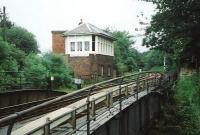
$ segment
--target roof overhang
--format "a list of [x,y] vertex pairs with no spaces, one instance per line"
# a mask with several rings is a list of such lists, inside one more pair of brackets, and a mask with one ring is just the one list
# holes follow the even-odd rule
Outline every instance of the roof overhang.
[[110,39],[114,41],[115,40],[117,39],[113,36],[109,36],[101,33],[64,33],[64,35],[63,33],[64,37],[71,36],[82,36],[93,35],[102,36]]

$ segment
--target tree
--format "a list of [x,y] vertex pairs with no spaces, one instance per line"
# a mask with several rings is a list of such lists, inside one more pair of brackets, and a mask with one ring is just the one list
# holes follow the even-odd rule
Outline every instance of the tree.
[[[31,53],[37,53],[39,52],[38,47],[38,45],[34,35],[28,31],[26,29],[19,26],[15,26],[13,22],[10,21],[4,10],[4,13],[0,8],[0,36],[3,37],[3,40],[9,42],[7,43],[13,44],[18,48],[26,53],[26,54]],[[5,6],[4,9],[5,10]]]
[[18,71],[19,66],[18,65],[17,61],[16,60],[11,53],[12,53],[12,50],[9,44],[6,42],[2,40],[1,41],[2,37],[0,37],[0,77],[1,75],[0,80],[0,90],[5,90],[9,88],[13,88],[14,87],[16,83],[16,79],[14,79],[14,76],[16,75],[9,73],[5,73],[5,71]]
[[116,31],[115,33],[114,31],[114,35],[116,39],[115,43],[114,41],[115,56],[115,60],[118,73],[129,72],[138,68],[142,65],[141,62],[141,56],[139,52],[135,49],[132,46],[132,45],[134,42],[134,41],[130,39],[129,33],[127,32]]
[[[144,39],[144,43],[147,47],[156,48],[157,48],[164,51],[169,54],[173,55],[174,59],[177,63],[177,66],[181,66],[180,65],[181,60],[183,62],[183,58],[186,59],[191,59],[191,57],[196,57],[194,58],[200,60],[199,51],[200,47],[199,42],[200,44],[199,34],[200,36],[200,11],[199,13],[200,2],[197,0],[152,0],[155,5],[156,3],[157,9],[157,13],[153,17],[151,22],[151,26],[146,30],[146,38]],[[184,61],[185,62],[187,63],[187,61]]]
[[[4,11],[0,9],[0,27],[5,27],[9,28],[13,26],[14,25],[9,19],[7,15]],[[4,9],[6,8],[4,7],[3,7]]]
[[35,54],[30,54],[26,57],[25,62],[25,68],[24,68],[26,83],[30,84],[29,85],[29,87],[34,88],[46,88],[47,86],[47,80],[46,82],[47,74],[47,69],[43,63],[43,61],[42,57],[39,56]]
[[150,51],[143,53],[143,56],[145,65],[145,69],[148,70],[149,70],[154,67],[158,67],[163,66],[164,53],[158,50],[150,50]]
[[9,29],[8,29],[6,33],[7,41],[8,42],[15,45],[18,48],[23,51],[27,54],[32,53],[37,53],[39,52],[37,42],[35,39],[35,36],[31,33],[29,32],[25,29],[21,27],[17,26],[14,26]]
[[54,78],[54,88],[65,87],[71,87],[72,85],[73,80],[72,79],[72,73],[68,65],[65,63],[64,58],[63,56],[55,54],[49,53],[47,53],[42,56],[41,56],[34,54],[30,54],[26,57],[25,62],[25,69],[24,67],[26,81],[30,82],[32,88],[50,88],[50,79],[52,75]]
[[11,50],[10,49],[9,44],[7,42],[3,41],[2,37],[0,37],[0,60],[1,62],[5,60],[9,55]]

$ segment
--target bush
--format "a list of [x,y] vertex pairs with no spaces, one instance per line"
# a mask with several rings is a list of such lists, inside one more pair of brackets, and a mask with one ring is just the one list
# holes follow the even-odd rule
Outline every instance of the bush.
[[71,87],[72,85],[72,78],[71,71],[68,65],[65,63],[64,58],[63,56],[50,53],[48,53],[43,56],[39,56],[34,54],[31,54],[26,57],[25,64],[25,69],[24,67],[25,73],[25,77],[27,81],[31,83],[31,87],[38,88],[46,88],[46,87],[50,88],[50,77],[53,76],[54,78],[54,88],[65,87]]
[[43,62],[48,71],[48,76],[50,79],[50,76],[54,76],[54,83],[56,88],[61,87],[71,87],[72,85],[73,80],[72,79],[72,72],[70,68],[66,63],[64,57],[61,55],[49,53],[45,54],[43,58]]
[[46,88],[47,86],[47,79],[46,81],[47,75],[47,68],[44,66],[42,57],[39,56],[34,54],[30,54],[26,57],[25,62],[25,67],[24,69],[25,73],[26,83],[28,83],[29,87],[36,88]]

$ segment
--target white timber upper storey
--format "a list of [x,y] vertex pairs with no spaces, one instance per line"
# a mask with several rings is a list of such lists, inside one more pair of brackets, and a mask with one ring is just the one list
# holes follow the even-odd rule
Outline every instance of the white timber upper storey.
[[110,33],[100,29],[93,25],[88,23],[85,23],[81,24],[76,28],[70,31],[67,31],[64,33],[63,34],[65,38],[65,53],[70,55],[70,57],[83,56],[89,56],[89,54],[98,54],[110,56],[114,56],[114,48],[113,41],[116,39]]

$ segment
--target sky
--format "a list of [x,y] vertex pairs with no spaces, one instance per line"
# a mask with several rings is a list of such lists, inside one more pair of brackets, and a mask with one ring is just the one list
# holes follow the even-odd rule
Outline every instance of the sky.
[[[135,28],[140,28],[139,19],[149,18],[144,21],[149,22],[151,17],[155,12],[154,10],[155,8],[153,4],[149,2],[145,2],[136,0],[0,0],[0,8],[6,5],[6,11],[8,14],[9,19],[17,25],[25,28],[29,31],[33,33],[38,41],[39,49],[43,52],[51,51],[52,42],[51,31],[54,30],[71,30],[77,26],[81,19],[83,19],[83,22],[87,22],[92,24],[100,28],[104,29],[109,27],[115,30],[128,31],[132,35],[138,34],[135,30]],[[138,37],[136,43],[132,46],[142,52],[149,50],[141,45],[142,41],[142,37]],[[144,13],[144,17],[141,17],[141,11]],[[138,19],[137,15],[140,16]]]

